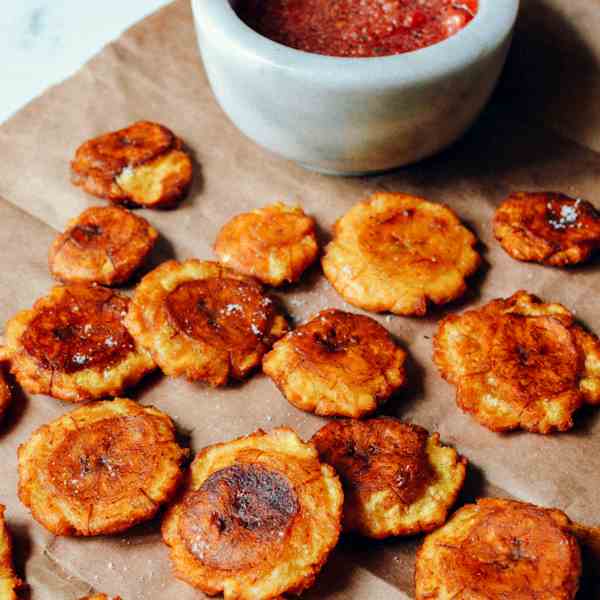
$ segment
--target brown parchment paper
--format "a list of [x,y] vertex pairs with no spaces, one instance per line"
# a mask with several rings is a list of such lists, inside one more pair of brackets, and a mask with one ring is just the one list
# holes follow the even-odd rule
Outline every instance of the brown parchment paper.
[[[192,192],[176,211],[142,213],[163,233],[153,264],[167,258],[212,257],[211,245],[220,226],[235,213],[277,200],[297,202],[318,219],[324,242],[335,219],[371,192],[379,189],[412,192],[450,204],[480,237],[486,264],[471,282],[471,292],[461,302],[422,319],[377,316],[411,353],[411,387],[390,402],[384,411],[436,430],[471,461],[463,502],[492,493],[564,509],[574,519],[588,525],[600,525],[600,410],[583,410],[572,432],[546,437],[523,433],[496,436],[456,409],[453,389],[441,380],[431,360],[433,334],[440,316],[525,289],[571,307],[582,321],[600,334],[600,259],[583,268],[562,271],[514,262],[494,242],[490,224],[495,205],[512,189],[556,189],[600,203],[600,27],[600,8],[595,0],[525,0],[506,74],[494,101],[471,132],[449,151],[418,165],[378,177],[345,179],[317,175],[273,156],[243,137],[223,114],[212,96],[199,59],[188,1],[179,0],[128,31],[121,39],[107,47],[72,79],[48,91],[0,128],[0,323],[29,305],[53,285],[45,262],[50,242],[67,220],[89,206],[102,203],[70,185],[67,166],[74,150],[84,139],[142,118],[164,122],[186,141],[198,161]],[[86,539],[54,538],[34,522],[16,498],[16,449],[36,427],[73,408],[46,396],[28,397],[16,389],[16,403],[8,421],[0,427],[0,497],[16,539],[18,568],[29,584],[33,600],[74,599],[92,590],[121,595],[126,600],[185,600],[203,596],[172,577],[156,520],[121,536]],[[239,387],[216,390],[154,375],[129,394],[145,404],[154,404],[171,415],[193,449],[265,428],[288,423],[307,439],[324,421],[291,408],[266,377],[258,374]],[[306,598],[357,599],[412,598],[412,571],[419,538],[374,543],[348,538],[343,540]],[[290,314],[298,321],[327,306],[349,308],[331,289],[317,267],[310,270],[299,284],[280,294]],[[600,598],[600,566],[592,564],[580,598]]]

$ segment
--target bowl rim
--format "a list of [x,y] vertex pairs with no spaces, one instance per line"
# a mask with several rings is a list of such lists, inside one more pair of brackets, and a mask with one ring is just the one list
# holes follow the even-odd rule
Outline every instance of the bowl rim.
[[498,49],[511,35],[518,13],[520,0],[479,0],[479,9],[474,19],[457,33],[438,43],[412,52],[378,57],[339,57],[310,53],[288,47],[264,37],[245,24],[237,15],[232,6],[233,0],[191,0],[201,49],[205,39],[211,38],[211,47],[218,46],[223,53],[235,52],[239,58],[266,65],[276,69],[294,72],[294,76],[302,76],[311,81],[317,80],[337,84],[361,84],[382,85],[414,82],[443,77],[450,73],[460,71]]

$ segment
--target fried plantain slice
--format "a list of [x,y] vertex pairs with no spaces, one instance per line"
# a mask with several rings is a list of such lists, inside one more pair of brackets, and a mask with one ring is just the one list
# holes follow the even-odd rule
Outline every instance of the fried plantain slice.
[[542,508],[520,502],[498,499],[481,499],[477,503],[463,506],[445,526],[427,536],[417,555],[415,571],[416,600],[444,600],[464,598],[479,600],[573,600],[577,592],[581,570],[581,553],[576,539],[570,529],[571,523],[563,511]]
[[183,262],[167,261],[144,277],[136,290],[126,321],[128,329],[139,343],[149,350],[162,370],[169,376],[205,381],[214,386],[226,384],[229,378],[242,379],[259,364],[272,343],[287,331],[287,323],[270,298],[264,294],[262,287],[256,280],[237,273],[215,262],[192,259]]
[[68,223],[66,231],[58,236],[52,244],[49,254],[49,266],[53,276],[63,281],[73,282],[96,283],[109,286],[123,283],[131,278],[133,274],[143,263],[151,251],[158,237],[158,232],[144,219],[118,206],[91,207]]
[[228,222],[220,231],[215,242],[215,252],[221,262],[239,272],[255,277],[267,285],[276,286],[297,281],[303,273],[317,258],[319,250],[314,219],[307,216],[300,207],[278,203],[238,215]]
[[152,518],[162,505],[172,498],[183,475],[181,465],[188,453],[176,443],[174,424],[167,415],[152,407],[145,407],[125,398],[88,404],[69,413],[38,429],[18,450],[19,472],[18,496],[38,522],[55,535],[93,536],[124,531],[135,524]]
[[12,556],[12,539],[4,518],[5,506],[0,503],[0,600],[18,600],[17,591],[23,584],[14,572]]
[[267,434],[262,431],[225,443],[210,446],[199,453],[192,465],[190,478],[183,495],[168,511],[163,522],[162,531],[164,541],[169,546],[175,575],[211,596],[223,592],[225,599],[256,600],[279,598],[284,593],[298,594],[311,585],[338,540],[341,524],[343,492],[338,478],[331,467],[320,463],[314,445],[303,442],[290,428],[280,427]]
[[101,135],[82,144],[77,150],[71,164],[72,182],[92,195],[113,201],[148,207],[161,207],[173,204],[185,194],[189,187],[192,177],[192,162],[187,153],[182,150],[182,142],[168,129],[162,125],[147,121],[139,121],[123,129]]
[[123,324],[130,300],[110,289],[94,285],[72,284],[52,288],[48,296],[38,299],[31,310],[24,310],[8,321],[6,328],[7,349],[12,371],[23,388],[32,394],[46,394],[72,402],[80,402],[119,394],[125,388],[136,383],[146,374],[156,368],[149,352],[138,346]]
[[535,262],[558,267],[577,264],[586,261],[595,250],[600,247],[600,215],[590,203],[581,199],[554,192],[518,192],[510,195],[497,209],[493,223],[495,237],[507,253],[516,260]]
[[388,311],[401,315],[425,315],[428,303],[443,304],[460,297],[466,290],[465,278],[473,273],[480,263],[480,257],[474,249],[477,241],[474,235],[463,226],[453,211],[444,205],[433,203],[417,197],[396,193],[377,193],[353,208],[335,224],[333,241],[327,246],[322,262],[326,278],[346,301],[363,309],[378,312]]
[[387,330],[371,318],[334,309],[329,309],[321,312],[276,343],[273,348],[263,359],[263,370],[275,382],[289,402],[302,410],[328,416],[345,416],[359,418],[373,412],[407,381],[404,366],[407,354],[398,347]]
[[111,596],[107,596],[107,595],[103,593],[98,593],[100,594],[96,594],[89,596],[84,597],[79,600],[120,600],[122,599],[118,596],[113,597]]
[[561,304],[548,304],[524,291],[519,291],[509,298],[496,300],[479,309],[471,310],[459,315],[451,315],[442,320],[434,340],[434,359],[443,377],[457,387],[456,401],[461,409],[472,414],[483,425],[494,431],[506,431],[519,428],[542,434],[570,429],[573,425],[572,415],[583,403],[596,404],[600,403],[600,342],[596,336],[583,330],[574,320],[572,314]]
[[464,483],[467,461],[452,448],[441,446],[437,432],[431,435],[424,428],[387,417],[361,421],[346,419],[329,422],[314,435],[312,440],[322,460],[332,466],[341,478],[344,491],[344,512],[343,523],[345,531],[355,531],[365,536],[380,539],[392,536],[404,536],[432,530],[443,524]]
[[0,422],[7,411],[10,405],[12,396],[10,388],[5,378],[2,365],[0,360]]

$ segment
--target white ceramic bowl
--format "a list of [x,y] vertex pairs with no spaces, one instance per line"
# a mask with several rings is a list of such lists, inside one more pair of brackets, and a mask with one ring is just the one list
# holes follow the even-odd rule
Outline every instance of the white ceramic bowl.
[[283,46],[256,33],[239,19],[232,8],[236,0],[192,0],[200,50],[208,77],[215,95],[224,111],[242,132],[267,149],[312,169],[334,174],[357,174],[382,171],[417,161],[435,153],[455,141],[474,121],[490,97],[504,64],[520,0],[479,0],[479,11],[470,24],[453,36],[439,43],[414,52],[376,58],[339,58],[308,53]]

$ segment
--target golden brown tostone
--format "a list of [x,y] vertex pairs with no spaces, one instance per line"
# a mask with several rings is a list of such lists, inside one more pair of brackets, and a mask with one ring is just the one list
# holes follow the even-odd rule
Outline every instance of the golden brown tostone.
[[443,304],[462,296],[467,288],[465,279],[475,271],[481,262],[475,248],[477,241],[474,235],[462,225],[455,213],[444,205],[429,202],[424,199],[400,193],[377,193],[353,208],[335,224],[333,241],[327,246],[322,262],[324,273],[333,286],[347,302],[370,311],[422,316],[427,312],[428,303]]
[[251,212],[238,215],[228,222],[219,232],[215,245],[215,252],[222,263],[242,273],[255,277],[267,285],[277,286],[297,281],[308,266],[316,260],[319,251],[314,218],[308,217],[300,207],[290,207],[280,202]]
[[233,441],[208,447],[198,454],[192,465],[190,478],[182,496],[166,514],[162,529],[164,541],[169,546],[175,575],[210,595],[223,593],[226,600],[264,600],[278,598],[285,593],[298,594],[310,586],[338,540],[343,497],[340,483],[331,467],[321,464],[313,445],[305,444],[290,428],[279,428],[267,434],[261,431]]
[[164,263],[145,277],[136,290],[127,320],[127,326],[134,337],[151,352],[159,366],[167,375],[205,381],[213,385],[224,385],[230,378],[243,379],[257,366],[274,341],[287,331],[287,323],[271,299],[265,295],[261,285],[255,280],[235,272],[217,263],[192,259],[182,262],[171,261]]
[[192,177],[192,163],[190,158],[182,149],[182,142],[167,128],[159,124],[146,121],[139,121],[123,129],[101,135],[82,144],[77,150],[71,166],[73,184],[82,187],[88,193],[112,201],[150,207],[161,207],[171,205],[181,198],[188,190]]
[[534,193],[520,192],[511,194],[497,209],[494,219],[494,234],[506,252],[517,260],[536,262],[558,267],[576,264],[586,261],[596,249],[600,247],[600,213],[587,201],[552,192],[540,192]]
[[139,348],[123,324],[129,305],[129,299],[107,288],[77,284],[54,287],[48,296],[37,301],[32,310],[21,311],[6,324],[7,354],[11,361],[11,369],[24,389],[32,393],[43,393],[65,400],[77,402],[118,394],[127,386],[134,384],[156,366],[147,352]]
[[404,366],[406,353],[398,347],[388,332],[372,318],[329,308],[319,313],[310,320],[282,338],[263,359],[263,369],[273,380],[289,401],[298,408],[321,415],[361,417],[374,411],[386,401],[406,380]]
[[545,303],[524,291],[519,291],[510,298],[496,300],[479,309],[468,311],[460,315],[451,315],[441,321],[434,342],[434,359],[443,377],[457,387],[456,401],[462,409],[472,414],[481,424],[495,431],[505,431],[520,428],[539,433],[569,430],[573,425],[572,415],[583,403],[596,404],[600,403],[600,342],[596,336],[587,332],[575,322],[572,314],[562,305]]
[[58,236],[50,249],[49,258],[50,270],[55,277],[63,281],[73,282],[96,283],[104,285],[117,285],[130,279],[133,274],[143,263],[151,251],[158,237],[157,231],[144,219],[120,207],[109,206],[107,207],[93,207],[85,211],[68,223],[66,231]]
[[474,504],[462,507],[446,525],[427,537],[417,555],[415,578],[417,600],[446,600],[450,598],[473,598],[491,600],[573,600],[577,592],[581,570],[580,548],[571,530],[572,524],[563,512],[514,501],[495,499],[483,499]]
[[176,444],[174,425],[168,416],[152,407],[143,407],[130,400],[118,399],[89,404],[63,416],[37,430],[26,443],[19,447],[19,498],[30,509],[34,518],[55,535],[75,535],[90,536],[123,531],[135,524],[152,518],[163,504],[172,498],[183,474],[180,466],[188,453]]
[[344,489],[344,530],[358,532],[366,536],[379,539],[397,535],[409,535],[434,529],[444,523],[448,512],[456,500],[465,480],[467,461],[458,455],[455,450],[440,444],[438,434],[431,435],[421,427],[405,423],[393,418],[378,418],[364,421],[346,419],[330,422],[320,429],[312,439],[322,460],[333,466],[341,478]]

